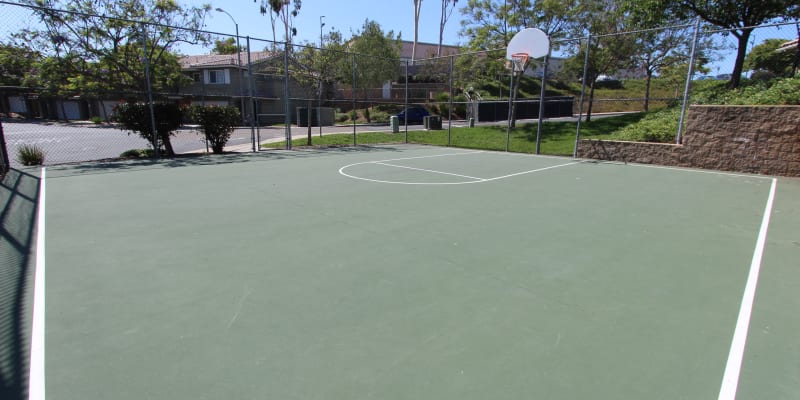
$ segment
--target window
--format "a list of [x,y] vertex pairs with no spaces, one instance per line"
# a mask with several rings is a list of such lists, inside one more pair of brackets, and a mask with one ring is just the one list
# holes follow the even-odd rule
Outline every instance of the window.
[[230,84],[229,72],[228,70],[205,70],[205,82],[208,84]]
[[200,72],[193,72],[192,74],[191,72],[191,77],[194,82],[199,83],[201,80],[201,76]]

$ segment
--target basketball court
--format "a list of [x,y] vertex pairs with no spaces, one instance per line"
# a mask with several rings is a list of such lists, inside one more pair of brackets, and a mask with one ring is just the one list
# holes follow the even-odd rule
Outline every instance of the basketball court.
[[798,274],[800,182],[792,179],[413,145],[394,145],[163,160],[49,167],[42,174],[30,397],[54,399],[531,399],[710,399],[790,399],[800,394]]

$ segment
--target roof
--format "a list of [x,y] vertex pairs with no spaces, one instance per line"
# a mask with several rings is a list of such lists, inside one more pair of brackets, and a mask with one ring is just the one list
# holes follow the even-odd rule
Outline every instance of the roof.
[[[438,44],[421,42],[417,42],[416,55],[416,59],[422,59],[436,57]],[[401,41],[401,48],[400,57],[410,59],[412,54],[413,42],[409,41]],[[446,56],[460,53],[460,48],[457,46],[442,44],[442,56]]]
[[796,39],[789,41],[782,44],[776,51],[786,51],[793,50],[798,48],[798,44],[800,40],[800,39]]
[[[182,69],[198,69],[214,67],[236,67],[238,64],[238,59],[236,54],[209,54],[207,55],[193,55],[180,57],[178,61]],[[250,61],[254,63],[271,58],[278,53],[262,51],[263,52],[250,52]],[[246,65],[248,61],[248,52],[241,52],[239,55],[242,65]]]

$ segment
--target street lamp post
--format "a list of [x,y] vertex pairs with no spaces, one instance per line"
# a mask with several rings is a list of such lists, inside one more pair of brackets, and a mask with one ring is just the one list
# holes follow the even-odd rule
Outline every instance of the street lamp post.
[[245,112],[246,111],[245,104],[245,98],[244,91],[242,66],[241,57],[241,49],[239,39],[239,33],[238,24],[231,14],[221,8],[216,8],[215,11],[223,13],[229,16],[229,17],[235,25],[236,37],[237,63],[239,79],[239,83],[241,106],[242,125],[246,125]]
[[[321,110],[323,90],[322,69],[322,63],[320,63],[319,78],[318,102],[317,113],[317,120],[319,127],[319,132],[320,138],[322,135],[322,131]],[[322,57],[323,45],[324,45],[323,40],[323,27],[326,25],[321,20],[326,17],[324,15],[319,17],[320,21],[320,58]]]

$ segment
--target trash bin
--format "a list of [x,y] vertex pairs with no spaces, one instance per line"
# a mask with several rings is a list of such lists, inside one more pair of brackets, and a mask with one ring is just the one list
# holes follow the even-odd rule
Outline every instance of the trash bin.
[[429,116],[428,119],[428,124],[427,128],[430,130],[441,130],[442,128],[442,123],[441,116]]
[[430,116],[425,116],[424,115],[423,120],[424,129],[430,129]]
[[470,128],[474,128],[475,126],[475,122],[474,118],[469,118],[469,126]]
[[399,117],[395,116],[391,116],[390,119],[390,124],[392,133],[399,133]]

